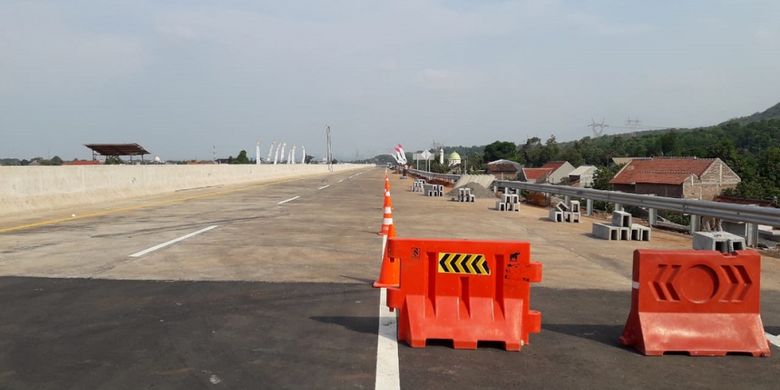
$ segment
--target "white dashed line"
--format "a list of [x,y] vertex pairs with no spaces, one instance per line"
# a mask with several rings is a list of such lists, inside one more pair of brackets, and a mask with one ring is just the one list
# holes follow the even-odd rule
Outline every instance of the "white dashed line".
[[378,340],[377,347],[376,372],[375,390],[395,390],[400,389],[399,362],[397,336],[397,320],[395,312],[389,312],[389,308],[385,304],[387,293],[385,287],[380,290],[379,311]]
[[187,239],[218,227],[218,225],[213,225],[206,228],[196,231],[175,239],[152,247],[136,253],[130,255],[129,257],[140,257],[151,252],[155,251],[173,244]]
[[320,190],[330,187],[330,185],[326,185],[319,187],[318,190]]
[[299,198],[301,197],[299,196],[295,196],[295,197],[284,200],[280,202],[278,202],[278,205],[281,205],[290,202]]

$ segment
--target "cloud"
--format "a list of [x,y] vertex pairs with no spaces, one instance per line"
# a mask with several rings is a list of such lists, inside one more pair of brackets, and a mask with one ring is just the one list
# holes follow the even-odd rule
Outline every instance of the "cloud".
[[471,84],[469,78],[464,73],[449,69],[438,69],[428,68],[420,71],[420,77],[423,87],[433,90],[458,90],[468,88]]
[[63,90],[72,91],[102,85],[113,80],[131,75],[143,68],[150,61],[150,54],[139,37],[109,32],[86,31],[66,22],[65,18],[52,7],[42,4],[19,3],[0,6],[0,72],[0,80],[12,90],[16,87],[18,93],[32,88],[50,94]]
[[565,12],[562,19],[566,25],[573,25],[586,32],[599,35],[619,36],[623,35],[644,33],[652,30],[652,26],[646,23],[630,23],[632,24],[610,22],[599,16],[593,14],[580,12]]

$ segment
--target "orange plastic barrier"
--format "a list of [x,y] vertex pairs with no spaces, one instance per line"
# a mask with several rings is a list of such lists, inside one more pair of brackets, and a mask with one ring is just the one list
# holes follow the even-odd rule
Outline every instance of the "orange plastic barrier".
[[760,255],[753,251],[741,251],[731,255],[724,255],[716,251],[686,250],[678,251],[638,250],[634,252],[633,273],[632,306],[621,340],[621,344],[633,346],[645,355],[661,355],[666,352],[686,352],[693,356],[723,356],[730,352],[747,353],[757,356],[769,356],[770,352],[760,315]]
[[529,333],[539,333],[541,325],[541,313],[529,310],[530,298],[530,283],[541,281],[541,263],[530,262],[530,244],[526,242],[482,241],[390,238],[384,262],[398,262],[400,275],[398,288],[388,288],[387,305],[392,309],[398,309],[398,339],[405,341],[413,347],[424,347],[429,339],[451,339],[456,349],[476,349],[479,341],[504,342],[506,350],[517,351],[529,341]]

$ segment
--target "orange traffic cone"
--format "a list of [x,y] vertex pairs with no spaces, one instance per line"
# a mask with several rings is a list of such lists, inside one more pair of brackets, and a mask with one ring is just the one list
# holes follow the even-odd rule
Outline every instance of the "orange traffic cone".
[[390,184],[388,175],[386,173],[385,177],[385,181],[384,186],[386,192],[390,190]]
[[394,224],[390,223],[388,230],[388,234],[382,236],[382,251],[383,255],[379,278],[373,283],[373,287],[378,288],[396,288],[400,287],[400,261],[389,257],[387,247],[387,240],[396,236]]
[[379,232],[376,234],[381,235],[388,235],[389,227],[393,224],[392,213],[392,202],[389,190],[385,192],[383,207],[383,222]]

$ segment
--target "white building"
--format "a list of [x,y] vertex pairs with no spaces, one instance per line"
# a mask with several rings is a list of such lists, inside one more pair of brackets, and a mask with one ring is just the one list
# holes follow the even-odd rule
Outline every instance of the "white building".
[[578,187],[584,187],[591,188],[593,185],[593,181],[594,175],[596,171],[596,167],[591,165],[583,165],[578,167],[569,173],[569,181],[570,185]]

